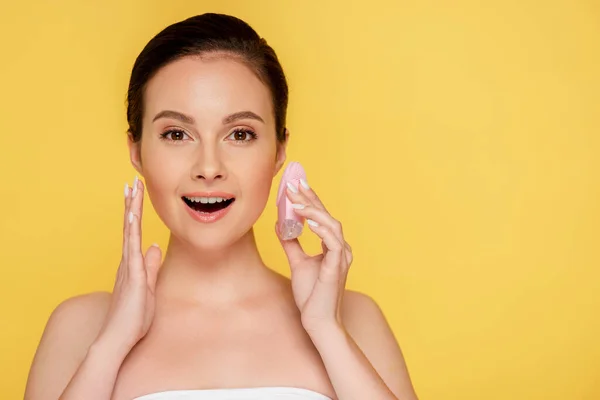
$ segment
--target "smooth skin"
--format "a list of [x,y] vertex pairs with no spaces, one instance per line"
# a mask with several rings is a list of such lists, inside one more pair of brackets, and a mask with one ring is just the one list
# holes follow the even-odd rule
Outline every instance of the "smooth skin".
[[[33,361],[25,394],[25,400],[70,399],[122,400],[165,390],[285,386],[309,389],[338,400],[371,399],[417,399],[399,346],[380,308],[370,297],[344,288],[352,261],[352,250],[344,238],[341,224],[331,216],[313,189],[306,184],[286,191],[298,214],[312,220],[307,229],[322,239],[323,254],[307,256],[297,240],[281,242],[291,268],[291,280],[271,270],[261,261],[252,228],[266,205],[273,179],[286,161],[286,144],[275,141],[275,126],[269,90],[247,66],[232,57],[213,55],[180,59],[162,68],[148,83],[145,99],[144,128],[141,143],[128,140],[131,162],[142,177],[125,190],[123,250],[112,293],[96,292],[62,301],[49,318]],[[210,225],[197,222],[188,215],[181,197],[185,192],[218,190],[234,194],[236,199],[226,217]],[[141,221],[145,193],[171,233],[164,257],[156,245],[142,252]],[[158,118],[164,110],[177,111]],[[255,137],[240,130],[256,133]]]

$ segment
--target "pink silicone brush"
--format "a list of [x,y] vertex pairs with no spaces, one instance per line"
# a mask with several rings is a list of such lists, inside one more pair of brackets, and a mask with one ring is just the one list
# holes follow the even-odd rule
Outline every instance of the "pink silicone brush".
[[296,238],[300,236],[302,232],[305,218],[297,214],[292,207],[292,203],[285,192],[288,182],[298,189],[300,183],[300,179],[306,180],[306,174],[302,166],[299,162],[291,162],[286,168],[282,176],[279,187],[277,196],[278,218],[278,227],[280,236],[282,240],[288,240]]

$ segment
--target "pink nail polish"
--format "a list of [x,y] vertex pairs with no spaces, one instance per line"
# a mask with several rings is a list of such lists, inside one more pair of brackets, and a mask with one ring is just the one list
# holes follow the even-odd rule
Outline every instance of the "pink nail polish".
[[288,240],[296,238],[300,236],[303,229],[305,218],[295,213],[291,201],[285,194],[285,189],[290,183],[297,188],[301,179],[306,180],[306,174],[301,164],[297,162],[291,162],[287,167],[284,172],[279,186],[277,198],[278,214],[278,224],[280,236],[282,240]]

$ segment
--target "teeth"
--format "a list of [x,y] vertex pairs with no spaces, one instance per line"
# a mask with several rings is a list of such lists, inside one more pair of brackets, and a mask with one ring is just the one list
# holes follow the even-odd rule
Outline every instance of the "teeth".
[[187,197],[185,198],[193,202],[205,204],[210,203],[210,204],[223,202],[227,200],[225,198],[217,197]]

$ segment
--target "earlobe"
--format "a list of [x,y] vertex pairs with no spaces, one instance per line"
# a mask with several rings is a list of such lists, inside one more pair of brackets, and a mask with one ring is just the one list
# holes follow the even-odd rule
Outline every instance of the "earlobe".
[[285,142],[279,142],[278,140],[277,147],[276,164],[274,173],[273,177],[277,175],[285,163],[287,157],[286,150],[289,139],[289,131],[286,127],[285,132]]
[[141,175],[143,175],[142,172],[141,156],[140,147],[141,141],[134,142],[131,134],[128,134],[127,144],[128,144],[130,159],[131,162],[136,171]]

